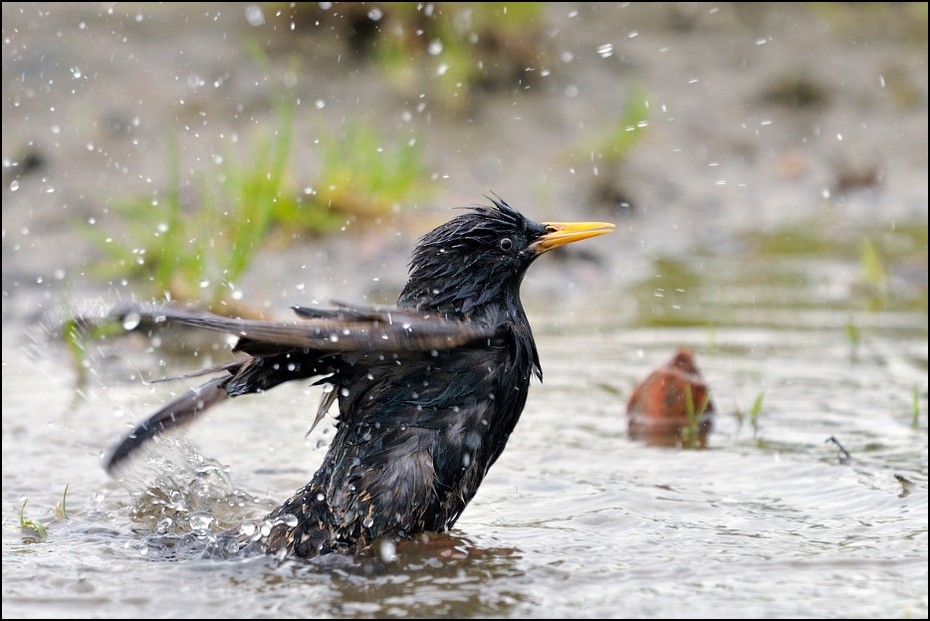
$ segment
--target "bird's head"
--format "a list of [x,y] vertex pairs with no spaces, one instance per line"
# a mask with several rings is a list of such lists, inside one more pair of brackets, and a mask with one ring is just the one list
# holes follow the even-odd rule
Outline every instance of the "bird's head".
[[399,299],[399,305],[425,311],[429,310],[468,315],[489,307],[519,307],[519,288],[527,268],[541,254],[565,244],[612,232],[614,224],[595,222],[571,223],[540,223],[527,218],[500,199],[490,199],[492,206],[474,206],[466,213],[456,217],[423,236],[417,244],[410,261],[409,280]]

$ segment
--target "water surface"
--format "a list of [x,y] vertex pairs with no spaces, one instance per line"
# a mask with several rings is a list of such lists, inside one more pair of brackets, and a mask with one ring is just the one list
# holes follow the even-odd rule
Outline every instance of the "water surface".
[[[719,295],[703,326],[661,326],[651,302],[631,303],[628,289],[581,290],[547,307],[537,295],[528,299],[546,379],[534,386],[518,430],[449,538],[399,546],[394,559],[330,557],[309,562],[267,559],[179,560],[158,533],[175,536],[255,518],[305,483],[324,453],[330,430],[320,428],[304,440],[319,392],[300,385],[225,404],[187,433],[180,449],[164,448],[157,469],[172,474],[140,497],[106,478],[99,459],[116,438],[185,383],[142,386],[135,374],[159,356],[124,342],[107,346],[137,360],[112,357],[77,395],[71,370],[60,355],[28,360],[16,346],[17,334],[5,324],[3,380],[4,616],[347,616],[632,616],[678,617],[817,616],[919,617],[927,615],[927,319],[920,309],[854,313],[858,300],[849,297],[847,307],[785,314],[799,288],[770,281],[752,309]],[[693,348],[720,412],[707,451],[653,448],[626,438],[625,403],[633,386],[682,346]],[[751,280],[751,262],[715,257],[709,284],[685,286],[699,300],[708,285],[725,292],[730,282]],[[35,543],[18,527],[16,511],[27,498],[26,516],[46,522],[49,535]],[[770,257],[765,270],[788,277],[803,259]],[[841,278],[854,263],[820,258],[821,274]],[[868,319],[858,342],[850,339],[849,314]],[[55,520],[51,511],[67,484],[67,520]],[[753,426],[748,413],[760,392],[764,403]],[[915,424],[912,401],[916,387],[919,413]],[[720,312],[728,326],[712,327]],[[812,276],[809,293],[824,284]]]

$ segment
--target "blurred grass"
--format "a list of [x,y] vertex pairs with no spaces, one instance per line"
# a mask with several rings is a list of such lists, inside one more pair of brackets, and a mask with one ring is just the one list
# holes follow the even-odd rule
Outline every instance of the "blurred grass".
[[385,146],[384,139],[373,124],[350,119],[337,131],[322,128],[317,146],[320,156],[320,166],[315,184],[305,191],[305,196],[296,200],[278,202],[273,215],[276,224],[287,231],[303,231],[311,233],[324,233],[342,227],[348,218],[375,219],[400,208],[404,202],[425,198],[432,190],[426,180],[419,141],[414,137],[403,143]]
[[[224,300],[236,298],[236,283],[248,268],[268,231],[274,206],[282,196],[290,137],[289,129],[277,132],[273,140],[259,144],[251,163],[241,164],[230,156],[223,157],[221,173],[214,181],[202,177],[192,182],[182,182],[180,176],[180,154],[176,138],[172,138],[169,147],[169,178],[166,189],[161,195],[133,197],[116,202],[114,208],[126,230],[119,236],[109,236],[95,230],[89,233],[106,255],[96,271],[109,278],[126,278],[134,285],[133,292],[142,297],[196,301],[217,312],[224,312]],[[282,118],[286,121],[292,113],[287,111]]]
[[623,162],[644,137],[648,126],[650,114],[649,93],[642,84],[633,84],[628,92],[622,108],[613,124],[605,128],[599,128],[596,136],[589,137],[575,150],[584,153],[591,153],[592,157],[609,165],[617,165]]
[[[220,314],[252,314],[239,301],[242,292],[236,287],[273,231],[281,231],[284,239],[293,239],[298,233],[323,234],[343,226],[347,220],[373,220],[399,208],[404,201],[425,196],[430,189],[421,166],[421,151],[416,137],[396,146],[386,143],[373,124],[349,119],[339,131],[324,130],[317,144],[322,157],[315,184],[301,195],[294,187],[290,158],[298,98],[295,85],[273,87],[274,131],[255,139],[249,154],[243,158],[230,151],[214,158],[220,169],[214,176],[196,175],[193,180],[181,178],[181,151],[175,131],[169,139],[167,188],[158,193],[115,200],[113,210],[123,230],[119,235],[103,231],[93,224],[86,233],[105,254],[92,271],[103,278],[127,281],[137,297],[193,301]],[[269,76],[272,69],[260,48],[253,45],[252,55]]]
[[474,94],[480,90],[525,88],[537,71],[551,70],[543,34],[547,3],[525,2],[516,3],[496,2],[375,2],[367,3],[266,3],[267,12],[292,25],[281,31],[306,36],[332,36],[334,32],[349,44],[349,49],[361,58],[376,61],[395,90],[409,96],[429,95],[429,100],[444,109],[456,113],[467,110],[474,101]]

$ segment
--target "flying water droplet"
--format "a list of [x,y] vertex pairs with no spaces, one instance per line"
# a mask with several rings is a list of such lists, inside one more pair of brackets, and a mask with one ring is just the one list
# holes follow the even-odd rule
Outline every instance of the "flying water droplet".
[[136,328],[141,322],[141,316],[139,313],[131,312],[124,316],[122,321],[122,325],[125,330],[130,331]]
[[250,523],[245,523],[239,526],[239,530],[240,534],[246,537],[251,537],[257,530],[254,524]]
[[380,545],[379,552],[382,561],[386,563],[396,561],[396,547],[394,543],[387,540],[383,540]]
[[251,4],[246,7],[245,12],[246,21],[252,26],[256,27],[264,24],[265,19],[261,7],[256,4]]

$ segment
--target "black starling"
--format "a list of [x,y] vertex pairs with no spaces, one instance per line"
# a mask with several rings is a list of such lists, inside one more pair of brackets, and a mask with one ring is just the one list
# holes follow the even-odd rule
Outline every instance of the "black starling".
[[236,335],[238,359],[208,371],[223,373],[165,406],[140,425],[114,450],[106,466],[109,473],[146,441],[166,429],[190,422],[208,408],[230,397],[265,391],[287,381],[317,377],[332,390],[325,392],[314,421],[315,426],[335,401],[339,404],[337,431],[321,466],[309,483],[268,516],[260,539],[248,543],[268,553],[309,557],[336,551],[355,552],[382,537],[409,537],[420,533],[450,530],[507,444],[526,402],[531,375],[543,379],[536,346],[518,291],[527,268],[541,254],[562,245],[611,232],[615,225],[604,223],[539,223],[528,219],[501,200],[492,200],[493,206],[477,206],[421,237],[409,263],[409,278],[395,309],[340,306],[330,309],[294,307],[298,320],[283,322],[231,319],[203,312],[170,308],[131,311],[148,320],[173,322]]

